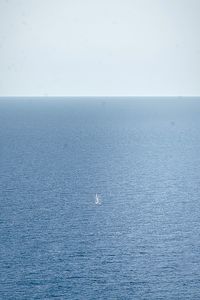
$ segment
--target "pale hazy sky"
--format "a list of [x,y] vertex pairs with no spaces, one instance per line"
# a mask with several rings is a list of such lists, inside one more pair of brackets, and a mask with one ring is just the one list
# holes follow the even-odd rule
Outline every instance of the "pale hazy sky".
[[11,95],[58,95],[62,96],[79,95],[128,95],[200,95],[200,0],[6,0],[0,0],[0,96]]

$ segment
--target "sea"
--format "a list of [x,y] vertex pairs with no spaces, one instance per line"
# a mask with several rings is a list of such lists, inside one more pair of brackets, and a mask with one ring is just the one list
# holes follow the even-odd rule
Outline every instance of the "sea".
[[126,97],[110,98],[103,97],[63,98],[49,97],[43,98],[0,98],[0,300],[54,299],[81,300],[147,300],[200,299],[200,98],[184,97],[131,98]]

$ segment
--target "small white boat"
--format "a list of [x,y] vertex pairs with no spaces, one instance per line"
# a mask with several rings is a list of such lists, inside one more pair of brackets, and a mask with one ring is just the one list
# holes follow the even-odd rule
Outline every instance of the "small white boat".
[[99,195],[97,193],[95,196],[95,203],[96,205],[100,205],[101,203],[101,199]]

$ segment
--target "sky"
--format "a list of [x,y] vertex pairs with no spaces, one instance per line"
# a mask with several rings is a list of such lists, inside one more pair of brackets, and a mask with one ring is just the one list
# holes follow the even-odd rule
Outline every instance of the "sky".
[[200,96],[200,0],[194,0],[0,0],[0,96]]

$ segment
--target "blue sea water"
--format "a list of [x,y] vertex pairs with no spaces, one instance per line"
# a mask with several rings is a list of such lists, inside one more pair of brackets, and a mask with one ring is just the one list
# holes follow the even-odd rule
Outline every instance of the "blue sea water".
[[[55,99],[18,99],[0,99],[0,299],[82,299],[86,300],[101,299],[149,299],[200,299],[200,99],[151,98],[147,99]],[[95,193],[102,197],[102,205],[95,205]]]

